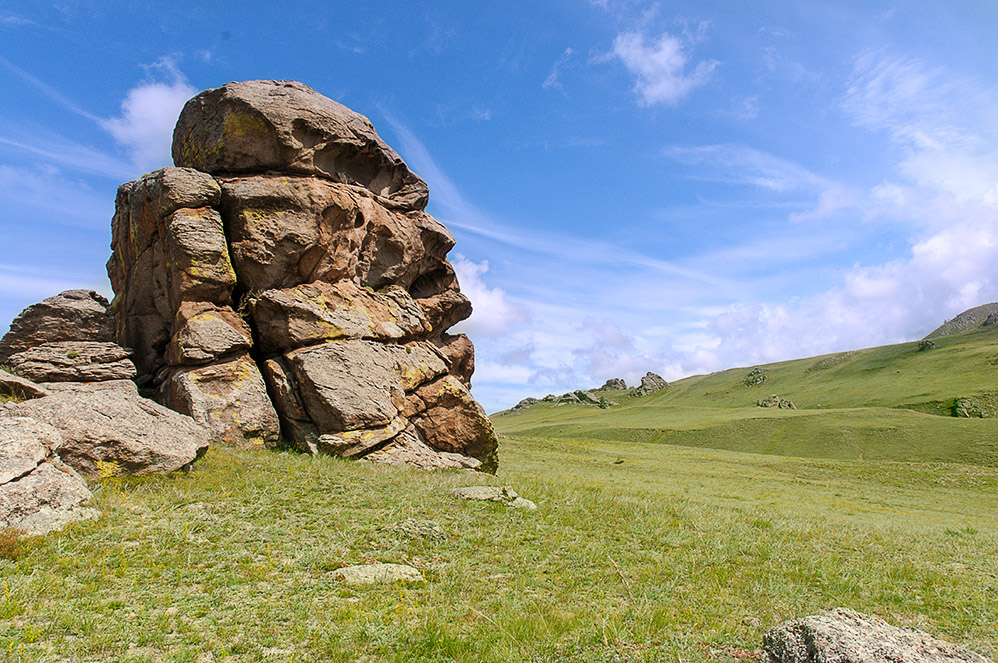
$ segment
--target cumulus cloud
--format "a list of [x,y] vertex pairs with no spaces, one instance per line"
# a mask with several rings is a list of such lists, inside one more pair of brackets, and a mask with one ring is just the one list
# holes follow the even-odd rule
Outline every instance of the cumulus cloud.
[[[121,114],[117,117],[104,120],[100,123],[128,152],[136,167],[143,171],[156,169],[170,164],[172,160],[170,153],[173,129],[184,103],[197,92],[188,82],[172,60],[165,58],[146,69],[151,78],[130,90],[121,105]],[[156,76],[167,80],[156,80]]]
[[674,105],[688,95],[693,89],[706,83],[717,65],[716,61],[702,61],[690,67],[690,58],[686,51],[687,45],[679,38],[664,32],[653,40],[641,32],[624,32],[617,35],[613,44],[612,55],[620,60],[636,78],[635,91],[639,94],[641,105],[650,106],[658,104]]
[[488,260],[477,263],[458,255],[452,262],[463,292],[472,302],[474,309],[472,316],[455,327],[455,332],[467,333],[472,336],[499,336],[505,333],[512,322],[527,320],[526,310],[514,303],[509,301],[504,291],[497,288],[489,288],[482,278],[489,268]]

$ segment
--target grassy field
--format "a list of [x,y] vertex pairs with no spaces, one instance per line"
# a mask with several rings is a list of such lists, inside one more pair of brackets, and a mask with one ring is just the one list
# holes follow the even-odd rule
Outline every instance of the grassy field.
[[[784,620],[841,605],[878,614],[895,623],[916,626],[995,656],[998,644],[998,469],[976,466],[875,461],[800,459],[648,443],[504,438],[499,477],[453,472],[429,473],[285,453],[212,449],[191,474],[104,481],[94,502],[104,516],[41,539],[0,546],[0,656],[15,661],[651,661],[750,660],[742,654],[758,647],[763,630]],[[424,571],[425,583],[353,589],[333,579],[334,568],[372,561],[409,563]],[[452,499],[447,489],[474,483],[505,483],[539,504],[537,512]],[[407,518],[436,520],[449,535],[443,542],[401,539],[383,527]]]
[[[941,340],[937,349],[921,353],[911,344],[769,366],[765,385],[746,387],[747,368],[684,380],[668,392],[639,399],[613,394],[622,404],[609,410],[546,404],[494,418],[503,436],[498,477],[454,471],[430,473],[282,452],[211,449],[190,474],[108,480],[98,483],[94,503],[104,516],[41,539],[18,540],[0,532],[0,659],[15,661],[281,661],[417,661],[508,662],[755,661],[763,631],[787,619],[845,606],[928,631],[995,658],[998,653],[998,418],[962,419],[949,416],[955,398],[985,394],[995,387],[996,335],[970,334]],[[423,572],[423,583],[354,588],[335,579],[336,568],[375,561],[412,564]],[[484,483],[508,485],[540,506],[535,512],[453,499],[449,488]],[[401,538],[388,527],[407,518],[438,521],[448,535],[444,541]],[[775,392],[798,402],[798,411],[759,409],[754,401]]]

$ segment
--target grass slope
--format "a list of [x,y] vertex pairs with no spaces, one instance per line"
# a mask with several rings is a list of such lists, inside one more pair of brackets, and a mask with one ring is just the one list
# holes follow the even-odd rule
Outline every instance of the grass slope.
[[[929,631],[994,657],[998,648],[998,470],[976,466],[798,459],[645,443],[503,438],[501,474],[495,478],[459,472],[429,473],[292,454],[212,449],[191,474],[104,481],[95,501],[103,517],[43,538],[1,549],[0,658],[14,661],[465,661],[729,661],[758,646],[763,630],[786,619],[844,605]],[[335,567],[377,560],[414,564],[427,581],[407,586],[352,588],[332,579]],[[487,482],[508,484],[540,506],[532,512],[450,498],[449,487]],[[408,517],[437,520],[450,536],[443,542],[401,540],[381,527]]]
[[[766,365],[766,383],[747,387],[748,367],[680,380],[670,390],[642,398],[631,398],[624,392],[606,393],[622,405],[605,411],[579,405],[542,404],[493,417],[498,429],[506,434],[551,438],[577,438],[619,442],[652,442],[804,457],[845,459],[852,458],[954,462],[998,466],[998,418],[960,419],[951,416],[956,400],[970,396],[993,402],[998,386],[998,332],[976,331],[937,339],[935,350],[919,351],[917,342]],[[755,402],[772,394],[791,399],[799,410],[773,410],[756,407]]]

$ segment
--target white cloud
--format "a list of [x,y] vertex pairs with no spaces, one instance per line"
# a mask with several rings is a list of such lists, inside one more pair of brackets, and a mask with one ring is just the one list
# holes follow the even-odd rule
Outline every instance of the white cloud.
[[899,154],[895,177],[879,183],[864,194],[825,188],[815,213],[851,206],[867,217],[889,217],[904,221],[911,231],[907,256],[878,265],[857,265],[843,272],[839,286],[815,296],[781,303],[760,302],[736,307],[712,319],[713,344],[683,358],[685,371],[700,372],[908,340],[922,336],[958,312],[998,298],[998,143],[998,133],[987,117],[996,117],[993,93],[912,60],[864,55],[859,58],[841,108],[863,127],[887,132]]
[[[949,149],[959,146],[967,146],[978,142],[978,138],[967,130],[966,124],[982,105],[990,111],[994,110],[993,104],[981,104],[987,101],[980,90],[977,98],[967,98],[972,84],[947,75],[942,68],[928,68],[917,60],[867,53],[856,59],[853,76],[842,102],[842,107],[857,124],[876,130],[886,130],[899,143],[918,149]],[[953,106],[954,97],[962,97],[967,106]]]
[[488,287],[481,277],[490,269],[487,261],[476,263],[457,254],[452,262],[463,292],[472,302],[474,311],[471,317],[454,328],[455,333],[466,333],[472,336],[498,336],[506,333],[511,322],[524,321],[528,318],[525,309],[509,301],[501,289]]
[[562,54],[554,64],[551,71],[542,84],[542,88],[556,88],[564,90],[559,80],[560,70],[571,58],[574,53],[573,49],[569,47]]
[[171,60],[164,58],[147,70],[165,72],[169,82],[155,81],[144,82],[130,90],[121,105],[121,116],[102,121],[101,125],[121,144],[126,148],[137,168],[144,171],[157,169],[172,164],[171,149],[173,130],[180,112],[187,100],[197,92],[187,81]]
[[612,52],[636,78],[635,91],[640,95],[640,104],[648,106],[659,104],[674,105],[688,95],[693,89],[706,83],[717,65],[716,61],[701,61],[689,69],[690,63],[683,40],[664,32],[649,43],[648,36],[639,32],[625,32],[617,35],[614,41]]

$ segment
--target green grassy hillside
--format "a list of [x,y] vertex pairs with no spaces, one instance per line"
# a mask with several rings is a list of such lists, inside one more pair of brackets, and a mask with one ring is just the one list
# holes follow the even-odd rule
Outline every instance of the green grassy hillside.
[[[39,540],[0,544],[0,660],[222,663],[391,662],[629,663],[643,661],[754,661],[764,630],[785,620],[842,606],[880,615],[893,623],[920,628],[993,657],[998,649],[998,469],[962,465],[801,459],[643,443],[503,438],[498,478],[455,471],[429,473],[298,454],[211,449],[190,474],[104,480],[93,503],[104,515]],[[415,584],[351,587],[335,579],[335,568],[376,561],[412,564],[426,579]],[[448,488],[479,483],[507,484],[539,504],[536,512],[453,499]],[[446,530],[447,540],[404,539],[385,527],[406,518],[435,520]]]
[[[635,399],[622,392],[604,392],[621,405],[605,411],[581,405],[542,403],[522,410],[500,413],[492,418],[503,433],[536,437],[651,442],[793,456],[825,458],[855,458],[955,462],[998,466],[998,417],[960,418],[952,416],[958,400],[969,399],[993,416],[998,394],[998,331],[975,331],[936,339],[936,348],[922,351],[915,342],[760,366],[766,382],[750,387],[747,382],[752,366],[678,380],[670,390]],[[778,410],[756,407],[756,402],[773,394],[793,400],[798,410]]]

